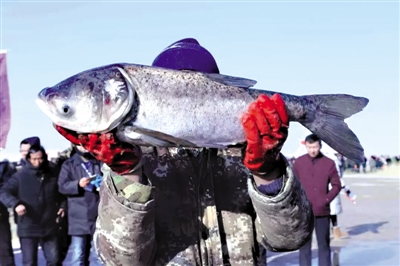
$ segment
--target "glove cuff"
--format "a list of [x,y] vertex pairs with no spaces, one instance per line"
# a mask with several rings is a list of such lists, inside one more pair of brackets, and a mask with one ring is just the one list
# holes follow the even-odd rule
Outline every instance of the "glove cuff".
[[137,146],[132,146],[134,147],[125,147],[126,149],[122,154],[116,155],[112,158],[112,163],[109,164],[109,166],[114,172],[119,174],[121,175],[128,174],[132,173],[141,167],[143,163],[142,162],[142,152],[141,148]]
[[255,170],[250,169],[251,173],[261,178],[270,174],[277,169],[281,168],[285,163],[280,152],[276,156],[275,155],[271,157],[267,156],[264,158],[264,162],[262,164],[258,169],[253,169]]

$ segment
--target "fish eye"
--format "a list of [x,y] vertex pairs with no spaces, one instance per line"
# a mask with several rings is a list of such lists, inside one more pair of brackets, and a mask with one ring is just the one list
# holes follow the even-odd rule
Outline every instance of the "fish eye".
[[115,77],[118,78],[122,77],[121,76],[121,73],[118,71],[115,72]]
[[62,108],[62,112],[65,114],[69,114],[70,112],[70,107],[68,105],[64,105]]

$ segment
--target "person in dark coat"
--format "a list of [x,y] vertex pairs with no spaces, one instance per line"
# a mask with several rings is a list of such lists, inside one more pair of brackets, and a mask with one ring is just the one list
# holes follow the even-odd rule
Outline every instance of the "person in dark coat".
[[[8,210],[6,206],[0,202],[0,265],[5,266],[11,265],[15,265],[12,245],[12,241],[11,226],[9,220],[10,215]],[[32,145],[40,146],[40,138],[35,136],[23,139],[20,143],[20,151],[21,157],[20,161],[16,162],[10,162],[6,160],[0,162],[0,190],[4,185],[9,180],[13,174],[19,170],[21,170],[23,165],[25,165],[26,156],[29,150]],[[14,210],[14,222],[17,223],[17,215]]]
[[60,193],[66,195],[68,200],[68,234],[71,235],[71,242],[70,249],[71,259],[66,258],[66,262],[72,265],[89,265],[89,259],[92,265],[102,265],[98,259],[93,244],[93,236],[95,228],[95,224],[98,214],[99,194],[95,186],[91,183],[95,178],[93,177],[102,175],[101,170],[102,163],[96,159],[81,146],[76,146],[76,153],[70,158],[63,163],[58,181]]
[[[60,262],[65,262],[63,261],[67,258],[69,247],[71,243],[71,237],[68,233],[68,222],[67,215],[65,215],[63,219],[62,219],[60,223],[59,238],[60,260]],[[57,155],[59,156],[54,160],[55,168],[56,168],[58,173],[60,173],[61,169],[63,163],[73,155],[76,151],[76,150],[73,145],[69,145],[71,146],[66,149]],[[68,205],[67,208],[68,210]]]
[[57,178],[57,174],[49,163],[45,149],[41,146],[31,146],[26,156],[26,161],[21,170],[13,174],[10,180],[5,184],[0,193],[0,200],[8,207],[14,209],[18,216],[18,222],[17,233],[20,239],[23,261],[23,265],[30,266],[37,265],[38,246],[40,243],[48,265],[58,265],[59,253],[57,242],[58,224],[59,219],[64,216],[65,202],[62,195],[58,191]]
[[[24,167],[26,163],[26,157],[30,147],[35,146],[40,146],[41,142],[40,138],[36,136],[31,136],[33,137],[28,137],[24,139],[20,142],[20,147],[19,151],[20,151],[21,158],[19,161],[15,162],[10,162],[9,167],[9,176],[22,169],[23,165]],[[17,215],[14,210],[14,221],[16,225],[17,223]]]
[[[4,204],[0,202],[0,265],[5,266],[11,266],[15,265],[14,258],[12,243],[12,239],[11,228],[9,220],[9,211]],[[10,167],[11,163],[7,160],[0,162],[0,190],[11,176],[12,175]]]
[[[330,202],[337,196],[341,189],[341,181],[334,161],[321,153],[321,140],[317,135],[311,134],[306,137],[305,142],[307,153],[296,160],[293,167],[295,173],[298,177],[306,193],[308,199],[311,203],[315,218],[314,224],[318,245],[318,266],[331,266],[330,243]],[[311,266],[311,240],[300,248],[299,257],[299,266]],[[329,191],[329,182],[332,187]]]

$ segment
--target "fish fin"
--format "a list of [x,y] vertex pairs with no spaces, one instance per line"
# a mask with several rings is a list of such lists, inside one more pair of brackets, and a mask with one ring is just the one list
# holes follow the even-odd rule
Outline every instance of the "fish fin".
[[146,135],[142,135],[141,139],[143,143],[150,144],[151,146],[162,147],[170,147],[172,143],[164,140],[153,137]]
[[195,147],[202,148],[211,148],[220,149],[224,149],[228,148],[228,144],[220,143],[216,143],[200,142],[196,142],[194,143]]
[[367,98],[351,96],[351,95],[338,94],[334,95],[323,95],[301,96],[307,101],[311,101],[318,104],[316,105],[308,105],[307,116],[304,120],[298,121],[325,142],[336,151],[346,157],[359,163],[364,162],[364,150],[354,132],[349,128],[344,119],[349,117],[363,110],[369,101]]
[[129,137],[130,134],[131,136],[140,135],[141,142],[147,143],[154,146],[163,147],[196,147],[197,145],[189,141],[173,137],[173,136],[167,134],[152,130],[148,129],[133,127],[126,127],[124,130],[126,135]]
[[213,73],[202,73],[210,79],[217,82],[230,86],[234,86],[238,87],[247,88],[254,86],[257,82],[257,81],[245,78],[231,76]]

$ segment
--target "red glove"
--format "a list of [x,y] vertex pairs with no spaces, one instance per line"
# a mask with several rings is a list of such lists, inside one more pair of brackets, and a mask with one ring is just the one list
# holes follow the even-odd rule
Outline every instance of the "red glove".
[[288,135],[288,127],[289,119],[286,111],[284,102],[279,94],[275,94],[270,98],[265,95],[260,95],[249,107],[248,112],[243,115],[242,119],[242,123],[245,131],[247,142],[246,152],[244,158],[244,164],[249,170],[259,172],[267,172],[275,167],[279,158],[278,156]]
[[101,134],[78,134],[75,132],[56,125],[55,127],[57,131],[69,141],[76,145],[81,145],[96,158],[96,159],[105,163],[115,172],[119,174],[124,174],[130,172],[140,161],[142,155],[140,147],[129,144],[128,143],[120,142],[114,137],[114,133],[112,132]]

